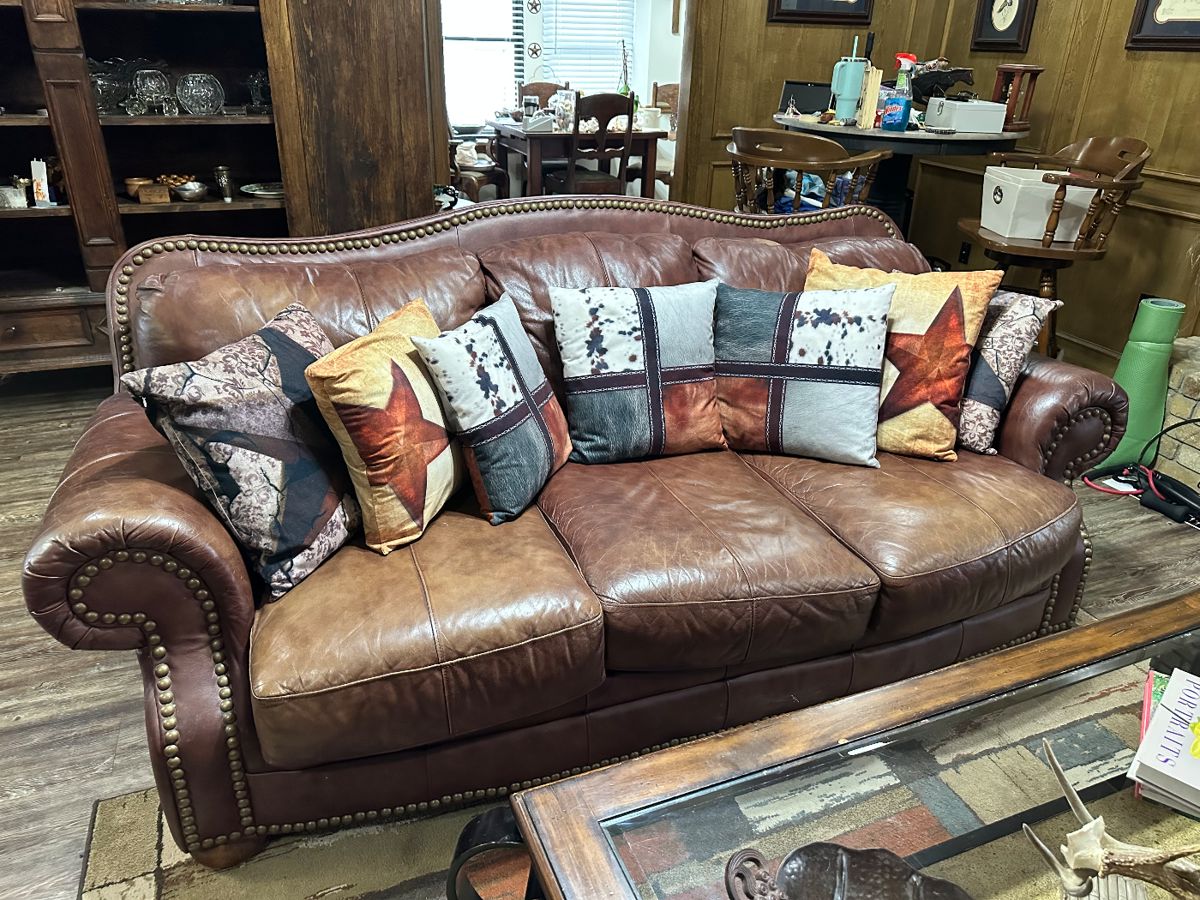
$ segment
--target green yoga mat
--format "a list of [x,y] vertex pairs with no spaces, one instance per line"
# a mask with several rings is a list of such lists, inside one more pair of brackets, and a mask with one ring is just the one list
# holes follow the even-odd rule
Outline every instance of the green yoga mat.
[[[1147,298],[1140,302],[1133,326],[1113,378],[1128,393],[1130,405],[1128,427],[1121,441],[1104,465],[1135,462],[1144,447],[1163,427],[1169,367],[1173,343],[1179,329],[1185,308],[1183,303],[1159,298]],[[1154,444],[1147,453],[1143,461],[1149,461],[1158,448]]]

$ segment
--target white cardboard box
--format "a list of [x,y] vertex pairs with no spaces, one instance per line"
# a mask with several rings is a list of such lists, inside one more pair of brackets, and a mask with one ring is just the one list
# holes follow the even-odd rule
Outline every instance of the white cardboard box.
[[954,129],[959,132],[978,133],[1002,133],[1006,110],[1005,104],[979,100],[959,101],[938,97],[928,101],[924,122],[926,126]]
[[[981,226],[1006,238],[1040,240],[1044,234],[1058,186],[1041,180],[1047,171],[990,166],[985,169],[981,215]],[[1076,238],[1095,191],[1079,187],[1068,187],[1065,203],[1055,235],[1055,241],[1072,241]]]

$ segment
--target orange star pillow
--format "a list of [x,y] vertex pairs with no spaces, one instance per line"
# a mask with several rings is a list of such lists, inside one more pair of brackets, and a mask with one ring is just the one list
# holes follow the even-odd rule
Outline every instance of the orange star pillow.
[[969,370],[972,349],[979,335],[987,307],[1002,278],[1001,271],[934,272],[917,275],[856,268],[832,263],[827,255],[816,249],[811,251],[805,290],[839,290],[897,284],[889,315],[877,442],[880,451],[954,461],[961,398]]
[[321,413],[339,444],[361,507],[367,545],[383,554],[417,539],[459,484],[461,469],[457,445],[449,438],[437,393],[411,341],[412,336],[437,337],[440,331],[423,300],[414,300],[381,321],[370,334],[352,341],[309,365],[304,372]]

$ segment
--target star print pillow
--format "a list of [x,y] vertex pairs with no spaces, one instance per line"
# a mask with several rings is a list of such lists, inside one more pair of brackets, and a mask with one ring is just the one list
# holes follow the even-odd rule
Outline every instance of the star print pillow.
[[967,272],[934,272],[916,275],[836,265],[820,250],[811,251],[805,290],[839,290],[896,285],[889,315],[877,439],[880,451],[951,461],[957,458],[955,451],[962,397],[971,361],[972,350],[980,332],[988,305],[1003,276],[999,270]]
[[121,384],[144,402],[158,429],[166,436],[188,473],[235,538],[253,570],[267,586],[267,600],[277,600],[308,576],[358,528],[359,510],[337,446],[317,409],[304,375],[305,368],[334,349],[331,342],[311,313],[301,304],[291,304],[255,333],[193,361],[148,368],[123,375]]
[[458,444],[449,437],[436,391],[412,342],[412,337],[436,337],[440,331],[423,300],[414,300],[382,320],[372,332],[340,347],[308,366],[304,373],[324,419],[339,444],[361,508],[367,546],[383,554],[416,540],[461,482]]

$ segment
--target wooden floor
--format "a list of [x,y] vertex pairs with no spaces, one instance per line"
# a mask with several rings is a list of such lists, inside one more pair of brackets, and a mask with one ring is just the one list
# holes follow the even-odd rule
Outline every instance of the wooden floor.
[[[97,402],[109,393],[110,377],[106,371],[90,370],[61,376],[23,376],[0,387],[0,613],[0,898],[62,898],[76,895],[92,801],[152,785],[143,729],[140,680],[133,653],[72,652],[53,641],[27,616],[20,591],[21,562],[55,482],[75,440]],[[1080,491],[1096,554],[1083,615],[1103,617],[1134,605],[1171,597],[1195,588],[1200,570],[1200,533],[1139,509],[1136,502]]]

